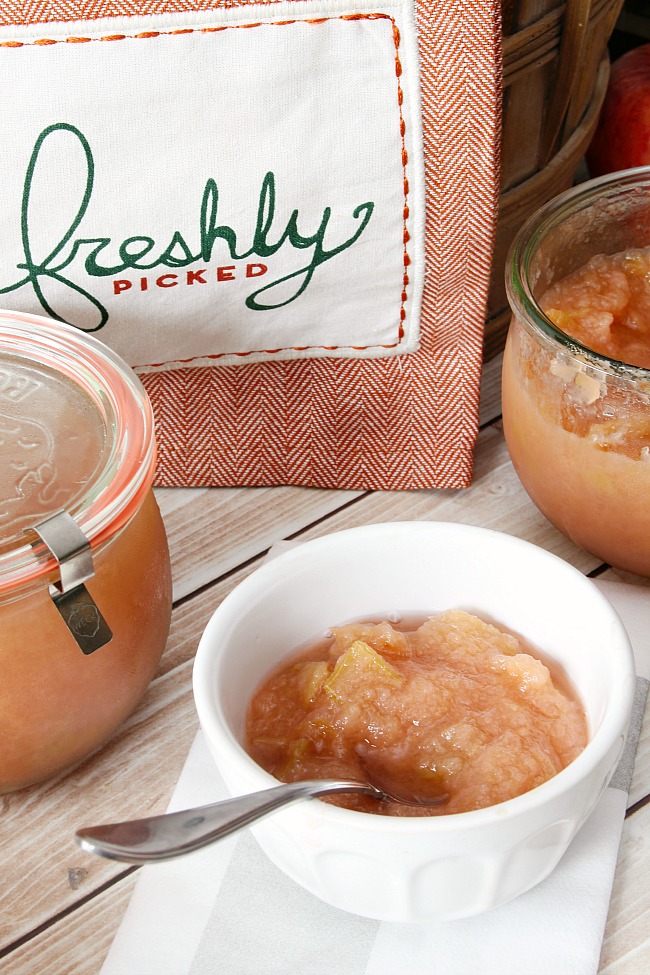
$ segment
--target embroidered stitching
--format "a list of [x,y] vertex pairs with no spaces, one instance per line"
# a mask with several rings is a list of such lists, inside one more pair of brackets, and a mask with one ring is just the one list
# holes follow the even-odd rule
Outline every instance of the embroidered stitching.
[[157,363],[141,364],[133,368],[161,368],[169,364],[221,359],[230,356],[244,357],[261,354],[271,355],[289,351],[301,352],[311,349],[327,351],[365,351],[372,348],[383,349],[397,348],[404,337],[404,324],[406,317],[407,288],[410,282],[408,271],[410,260],[407,246],[410,239],[407,224],[409,213],[408,153],[406,147],[406,126],[402,111],[403,91],[401,84],[402,67],[399,55],[400,33],[393,17],[388,14],[377,12],[371,13],[340,14],[334,17],[308,18],[297,18],[279,21],[260,21],[242,24],[231,24],[200,28],[183,28],[164,31],[146,31],[133,34],[117,34],[88,37],[71,36],[59,39],[42,38],[27,42],[13,41],[0,42],[0,48],[21,48],[33,46],[41,47],[64,43],[72,44],[128,40],[153,39],[163,36],[176,36],[197,33],[202,34],[215,33],[235,29],[248,29],[265,26],[287,26],[303,23],[316,26],[334,20],[353,22],[363,20],[386,20],[391,23],[395,54],[395,71],[397,82],[397,95],[403,176],[404,205],[403,210],[403,263],[404,269],[397,341],[387,344],[363,346],[296,346],[274,349],[252,350],[245,352],[228,352],[195,356],[185,359],[175,359]]

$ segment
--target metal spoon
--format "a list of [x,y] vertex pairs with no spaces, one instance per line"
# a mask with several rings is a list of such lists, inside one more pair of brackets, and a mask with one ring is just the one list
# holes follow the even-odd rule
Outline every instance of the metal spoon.
[[369,795],[379,800],[390,800],[410,805],[436,805],[446,801],[447,795],[397,797],[366,782],[346,780],[309,780],[285,784],[262,791],[191,809],[129,821],[83,828],[76,832],[75,838],[81,849],[111,859],[139,865],[171,859],[199,849],[257,821],[286,805],[308,798],[335,793],[359,793]]

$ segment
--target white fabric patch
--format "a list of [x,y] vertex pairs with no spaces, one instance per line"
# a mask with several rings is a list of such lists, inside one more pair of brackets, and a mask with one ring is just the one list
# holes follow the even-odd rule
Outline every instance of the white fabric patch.
[[418,347],[423,261],[424,204],[417,45],[411,0],[378,6],[361,0],[352,9],[338,0],[257,5],[205,13],[2,29],[0,40],[21,41],[21,46],[0,48],[0,79],[5,96],[1,105],[0,306],[50,315],[91,332],[140,370],[322,355],[361,357],[411,352]]

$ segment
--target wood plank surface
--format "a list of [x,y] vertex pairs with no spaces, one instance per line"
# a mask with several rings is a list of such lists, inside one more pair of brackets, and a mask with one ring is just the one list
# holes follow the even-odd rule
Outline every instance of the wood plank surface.
[[279,488],[157,489],[156,494],[167,528],[172,564],[176,567],[173,583],[175,600],[183,598],[239,565],[267,550],[280,537],[286,537],[301,529],[304,525],[316,522],[361,494],[357,493],[310,490],[292,487]]
[[[601,957],[600,975],[644,975],[650,971],[650,900],[648,888],[648,878],[650,871],[650,805],[646,805],[625,821]],[[639,748],[639,757],[648,758],[647,735],[644,746]]]
[[[200,636],[209,618],[224,597],[259,564],[272,544],[286,538],[305,540],[354,525],[394,520],[451,520],[498,529],[532,541],[577,566],[581,571],[648,587],[648,582],[608,569],[557,532],[528,499],[510,463],[500,423],[499,361],[486,365],[473,485],[466,491],[342,492],[293,488],[245,489],[160,489],[156,493],[166,524],[171,550],[176,599],[169,641],[158,671],[139,708],[106,748],[63,779],[0,798],[0,862],[3,873],[2,910],[0,914],[0,972],[16,975],[97,975],[126,906],[138,872],[129,867],[82,853],[73,842],[74,830],[81,826],[165,810],[197,728],[191,688],[192,663]],[[639,975],[650,970],[650,890],[646,881],[650,865],[650,806],[641,803],[650,793],[650,718],[645,719],[629,802],[638,804],[625,823],[600,968],[602,975]]]
[[113,885],[99,893],[95,898],[82,904],[75,910],[73,923],[70,915],[66,915],[56,921],[43,932],[16,949],[4,963],[0,960],[0,971],[12,975],[90,975],[98,974],[114,937],[116,928],[126,908],[137,879],[137,870],[125,877],[120,883]]

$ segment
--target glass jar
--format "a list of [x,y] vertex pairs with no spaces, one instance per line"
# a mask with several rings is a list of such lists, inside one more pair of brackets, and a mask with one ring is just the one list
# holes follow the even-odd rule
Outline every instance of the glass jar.
[[0,311],[0,792],[9,792],[69,770],[101,746],[136,707],[156,670],[169,632],[171,608],[171,576],[166,534],[152,490],[155,461],[155,439],[150,403],[137,377],[117,355],[93,338],[69,326],[27,314]]
[[550,521],[570,539],[605,562],[643,576],[650,576],[650,371],[595,352],[559,329],[542,310],[539,302],[548,288],[583,266],[595,255],[611,255],[650,246],[650,166],[618,173],[579,185],[543,207],[524,225],[514,241],[508,261],[506,284],[513,313],[503,363],[503,427],[512,462],[529,496]]

